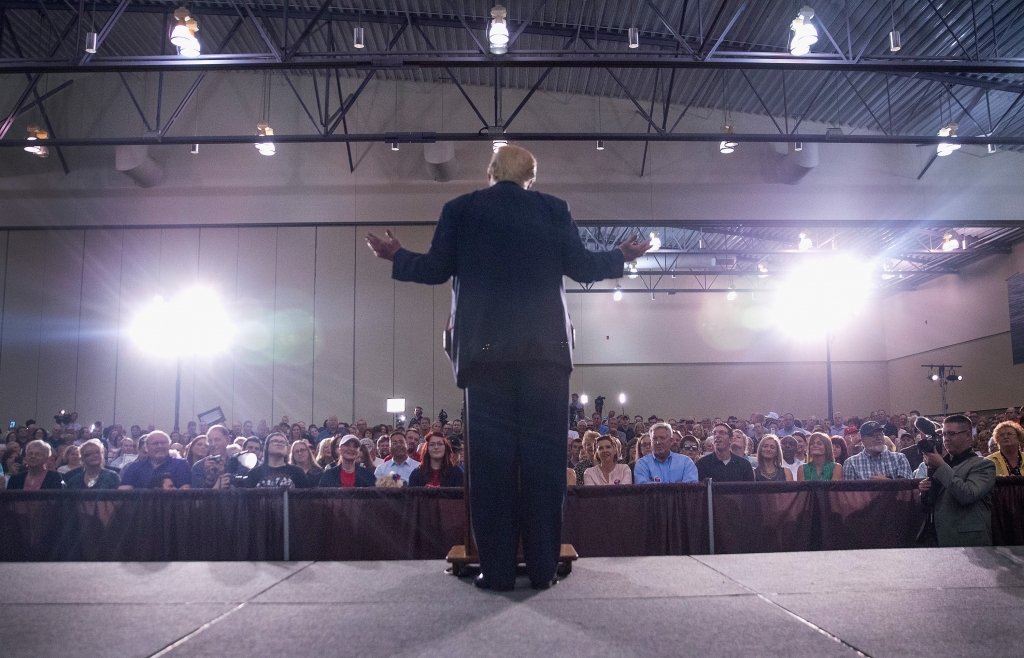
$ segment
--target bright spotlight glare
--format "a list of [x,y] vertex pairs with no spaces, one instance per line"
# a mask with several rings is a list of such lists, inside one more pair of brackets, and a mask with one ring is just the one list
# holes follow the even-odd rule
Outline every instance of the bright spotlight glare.
[[613,294],[613,300],[617,302],[622,300],[623,294],[620,288],[616,287],[615,291]]
[[[169,302],[159,295],[138,314],[129,329],[129,335],[140,348],[153,355],[176,357],[187,355],[214,355],[230,348],[234,335],[234,327],[223,304],[213,291],[204,287],[195,287],[183,291]],[[180,319],[195,316],[202,317],[200,321],[182,323]]]
[[626,400],[626,396],[624,393],[620,393],[619,398],[619,403],[621,404],[625,404]]
[[582,404],[587,404],[589,400],[587,394],[583,393],[584,394],[580,394],[579,399]]
[[843,299],[843,305],[828,314],[828,322],[811,320],[786,322],[784,326],[788,331],[800,337],[810,337],[823,335],[831,328],[839,326],[859,313],[871,290],[872,284],[871,263],[860,262],[846,254],[806,261],[790,272],[780,286],[776,295],[777,317],[787,317],[796,310],[810,307],[825,299]]

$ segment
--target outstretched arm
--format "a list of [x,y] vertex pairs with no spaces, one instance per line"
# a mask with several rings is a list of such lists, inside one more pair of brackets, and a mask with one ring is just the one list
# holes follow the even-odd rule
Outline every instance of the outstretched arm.
[[425,254],[416,253],[403,248],[400,243],[389,230],[385,230],[385,237],[381,238],[371,233],[367,234],[366,239],[367,244],[378,258],[393,261],[392,278],[401,281],[407,281],[433,285],[444,283],[455,273],[456,259],[456,223],[449,207],[446,205],[435,231],[429,251]]

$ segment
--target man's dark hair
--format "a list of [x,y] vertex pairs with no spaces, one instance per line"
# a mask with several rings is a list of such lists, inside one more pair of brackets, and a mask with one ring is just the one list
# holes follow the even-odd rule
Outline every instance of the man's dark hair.
[[971,426],[972,424],[970,420],[966,415],[962,414],[953,414],[948,416],[943,419],[943,423],[947,423],[954,424]]
[[389,439],[391,439],[395,436],[401,436],[405,440],[406,436],[405,432],[399,429],[394,429],[389,435]]
[[712,427],[712,432],[713,434],[715,428],[719,426],[723,426],[724,427],[729,431],[730,435],[731,436],[733,429],[732,427],[727,424],[723,422],[715,423]]

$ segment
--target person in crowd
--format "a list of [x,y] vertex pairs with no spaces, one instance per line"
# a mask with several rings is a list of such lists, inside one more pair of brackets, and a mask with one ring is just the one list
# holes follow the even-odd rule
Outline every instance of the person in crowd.
[[185,459],[176,458],[169,456],[170,438],[164,431],[154,430],[147,435],[146,442],[147,457],[134,460],[122,473],[120,489],[146,488],[154,475],[166,474],[171,477],[174,488],[183,489],[190,488],[192,483],[192,473]]
[[361,445],[365,448],[371,462],[373,471],[385,461],[379,457],[377,453],[377,448],[375,443],[372,439],[366,438],[361,438]]
[[317,442],[325,438],[333,437],[337,431],[339,422],[337,415],[330,415],[326,420],[323,427],[318,431],[317,438]]
[[[191,482],[192,488],[213,488],[216,484],[218,488],[226,488],[230,486],[230,474],[226,473],[224,468],[211,468],[207,463],[211,461],[219,461],[225,464],[229,457],[227,449],[232,440],[231,434],[226,426],[219,424],[208,428],[205,436],[208,455],[196,461],[191,467]],[[210,482],[208,476],[215,471],[219,471],[218,481]],[[240,463],[238,475],[245,475],[245,469]]]
[[687,456],[695,463],[703,454],[702,446],[700,440],[692,435],[688,434],[683,436],[680,442],[680,454]]
[[619,451],[618,442],[608,435],[597,438],[596,445],[598,464],[587,469],[584,473],[584,485],[605,485],[632,484],[632,473],[628,465],[619,462]]
[[754,477],[752,465],[744,457],[735,455],[732,449],[733,436],[731,427],[724,423],[719,423],[713,426],[712,431],[714,442],[714,452],[701,458],[696,465],[699,479],[703,481],[710,478],[717,482],[730,482],[753,481]]
[[54,470],[46,470],[46,464],[52,454],[52,450],[48,442],[36,439],[28,442],[24,449],[23,462],[24,469],[9,477],[7,483],[7,490],[39,490],[64,489],[64,484],[61,474]]
[[293,423],[290,427],[287,433],[289,441],[293,443],[297,441],[303,440],[303,430],[299,423]]
[[795,428],[791,435],[797,442],[797,458],[806,463],[807,459],[807,437],[809,433],[800,428]]
[[136,442],[131,438],[126,436],[119,439],[120,443],[114,445],[117,445],[117,456],[108,463],[108,467],[119,472],[123,470],[126,466],[134,461],[138,458],[138,448]]
[[835,462],[833,447],[830,437],[821,432],[813,432],[808,439],[808,460],[798,471],[797,481],[826,481],[843,479],[843,466]]
[[195,438],[186,446],[185,451],[184,458],[189,462],[190,466],[194,466],[196,462],[210,454],[208,437],[204,435],[200,435]]
[[750,440],[742,430],[737,429],[733,429],[731,435],[730,448],[733,454],[750,462],[752,466],[756,466],[756,459],[750,456],[749,449],[749,444]]
[[261,440],[257,438],[249,438],[244,440],[243,445],[243,452],[247,452],[256,455],[258,463],[263,461],[263,442],[265,439]]
[[390,452],[392,459],[386,462],[377,468],[374,474],[377,479],[398,475],[398,479],[407,484],[412,472],[421,464],[409,456],[405,432],[398,430],[393,430],[390,435]]
[[80,448],[81,457],[83,468],[69,475],[65,480],[68,489],[117,489],[120,484],[120,477],[116,471],[104,467],[105,455],[105,448],[101,440],[93,438],[84,442]]
[[757,448],[757,464],[754,470],[755,481],[764,481],[779,482],[792,481],[792,474],[789,469],[783,467],[782,448],[778,438],[770,434],[763,434]]
[[[407,449],[409,457],[417,461],[421,461],[420,431],[415,428],[409,428],[406,432],[406,437]],[[432,430],[439,434],[442,433],[440,427],[436,430]]]
[[781,439],[786,436],[791,436],[796,428],[795,421],[795,417],[793,413],[786,413],[781,417],[782,425],[775,434]]
[[409,478],[409,486],[416,487],[461,487],[463,483],[463,471],[454,465],[452,450],[449,440],[439,433],[431,432],[426,435],[423,453],[424,458],[420,464],[411,474]]
[[72,471],[81,467],[81,459],[80,448],[75,445],[68,445],[63,448],[57,462],[57,466],[56,470],[63,476]]
[[0,456],[0,464],[7,478],[17,473],[22,469],[22,447],[15,439],[7,444]]
[[800,467],[804,464],[804,460],[800,459],[798,455],[798,441],[792,436],[786,436],[779,439],[782,455],[782,466],[787,469],[790,473],[788,480],[793,481],[797,481],[797,474]]
[[318,444],[315,461],[322,469],[326,470],[337,463],[338,437],[331,437],[321,440]]
[[[289,438],[284,433],[274,432],[269,435],[265,441],[263,453],[266,457],[265,461],[252,468],[245,476],[243,481],[245,486],[249,488],[305,488],[309,486],[305,473],[297,466],[287,463],[291,445]],[[306,443],[305,439],[296,443]]]
[[361,441],[359,446],[360,454],[359,463],[371,472],[375,471],[379,464],[376,464],[370,451],[366,444]]
[[[924,453],[923,459],[928,469],[928,477],[919,482],[923,505],[933,510],[934,528],[937,545],[941,547],[992,546],[991,507],[992,493],[996,478],[996,465],[994,461],[974,455],[973,449],[972,425],[969,418],[959,413],[944,418],[942,429],[942,442],[947,454],[944,458],[938,451]],[[863,425],[860,433],[864,436]],[[865,443],[865,451],[870,449]]]
[[1009,420],[997,425],[994,429],[994,438],[999,449],[986,457],[995,464],[997,476],[1022,476],[1022,462],[1024,462],[1024,454],[1022,454],[1021,447],[1024,442],[1024,429],[1017,422]]
[[867,421],[860,426],[859,433],[863,451],[849,457],[843,465],[843,477],[847,480],[883,479],[910,479],[912,473],[906,456],[902,453],[889,451],[886,446],[883,428],[877,421]]
[[[321,477],[318,486],[322,488],[338,488],[371,487],[375,486],[376,479],[373,473],[358,463],[360,456],[360,440],[352,433],[341,437],[339,450],[340,456],[339,463],[326,469]],[[396,442],[406,447],[404,436],[396,437]]]
[[586,429],[578,438],[569,438],[567,445],[567,467],[574,469],[582,458],[583,444],[582,439],[582,435],[586,433]]
[[588,430],[583,437],[583,450],[581,454],[581,458],[574,467],[577,482],[580,483],[584,482],[584,476],[586,469],[593,467],[596,463],[596,442],[601,435],[598,431]]
[[843,464],[849,456],[848,446],[841,436],[832,436],[830,440],[833,446],[833,454],[837,464]]
[[634,470],[633,483],[638,484],[666,483],[675,482],[696,482],[698,474],[696,467],[690,458],[671,451],[672,435],[671,426],[665,423],[654,423],[649,430],[651,441],[651,452],[637,460]]
[[296,466],[302,470],[308,483],[312,485],[319,482],[325,470],[317,464],[313,454],[312,449],[308,443],[304,441],[298,441],[291,444],[289,458],[289,463]]
[[[382,436],[374,442],[376,443],[378,458],[382,460],[382,462],[390,459],[390,438]],[[372,436],[372,430],[367,428],[366,432],[369,432]]]

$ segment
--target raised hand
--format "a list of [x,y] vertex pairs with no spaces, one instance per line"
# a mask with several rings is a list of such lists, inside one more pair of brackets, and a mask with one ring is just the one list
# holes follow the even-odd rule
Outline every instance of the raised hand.
[[635,260],[646,253],[650,249],[651,245],[650,239],[641,242],[642,236],[638,234],[627,237],[622,243],[616,247],[623,252],[625,262],[629,262]]
[[395,254],[402,246],[400,242],[395,238],[390,229],[385,229],[385,238],[381,238],[372,233],[368,233],[366,237],[366,242],[377,257],[390,261],[393,260]]

